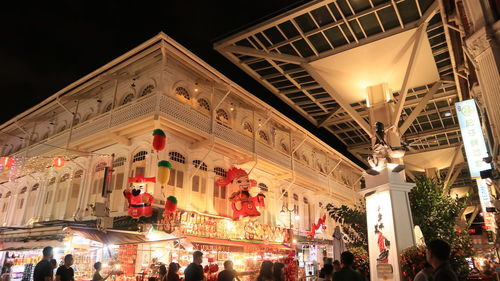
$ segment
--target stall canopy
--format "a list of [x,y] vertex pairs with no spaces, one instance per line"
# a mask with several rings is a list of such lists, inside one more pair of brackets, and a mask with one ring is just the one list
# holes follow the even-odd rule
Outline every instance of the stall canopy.
[[65,232],[76,234],[85,238],[91,240],[105,244],[113,244],[117,245],[124,244],[132,244],[149,242],[148,238],[144,234],[137,232],[122,231],[110,230],[103,232],[97,229],[93,228],[68,227],[64,228]]

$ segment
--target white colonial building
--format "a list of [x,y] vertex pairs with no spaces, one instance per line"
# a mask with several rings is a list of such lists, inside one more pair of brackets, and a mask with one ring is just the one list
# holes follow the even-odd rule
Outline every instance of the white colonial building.
[[[6,230],[12,228],[36,227],[43,224],[95,220],[94,208],[96,202],[104,202],[101,192],[105,167],[112,164],[114,170],[110,185],[111,193],[108,204],[111,217],[126,216],[127,206],[122,191],[128,186],[127,177],[142,174],[148,177],[156,176],[158,160],[169,160],[173,166],[169,183],[163,187],[159,184],[150,184],[148,188],[155,198],[154,207],[163,208],[166,196],[174,195],[179,199],[179,208],[222,216],[231,216],[231,210],[228,198],[232,191],[216,185],[214,181],[233,165],[251,171],[250,177],[258,181],[258,186],[266,195],[267,208],[260,220],[268,224],[287,227],[290,223],[287,216],[278,216],[283,207],[297,206],[300,217],[298,231],[303,234],[324,212],[327,203],[354,205],[360,198],[356,192],[361,183],[362,169],[287,117],[238,86],[166,35],[162,33],[63,89],[39,104],[1,125],[0,143],[2,156],[14,157],[13,167],[3,169],[0,186],[0,225]],[[152,149],[152,130],[162,128],[167,133],[167,148],[159,153]],[[67,160],[62,169],[51,166],[52,159],[59,156]],[[331,227],[326,237],[331,237]]]

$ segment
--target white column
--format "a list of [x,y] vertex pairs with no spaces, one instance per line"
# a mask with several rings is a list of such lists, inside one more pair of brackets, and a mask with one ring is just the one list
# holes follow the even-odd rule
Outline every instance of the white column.
[[415,242],[411,212],[408,195],[414,184],[405,182],[404,175],[404,171],[398,173],[392,172],[391,167],[385,167],[377,176],[366,175],[366,188],[361,193],[365,196],[366,202],[370,267],[371,280],[390,280],[397,281],[402,280],[399,257],[400,253],[406,248],[415,245]]
[[26,213],[27,211],[27,207],[29,203],[29,201],[30,195],[32,191],[31,192],[32,187],[31,186],[27,186],[27,190],[24,196],[25,196],[23,205],[21,213],[21,218],[19,224],[21,226],[25,224]]

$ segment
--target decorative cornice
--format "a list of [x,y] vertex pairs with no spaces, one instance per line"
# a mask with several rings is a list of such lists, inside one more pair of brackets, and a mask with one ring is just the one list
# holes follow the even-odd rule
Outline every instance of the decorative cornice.
[[467,39],[466,40],[466,44],[467,48],[473,57],[474,58],[476,58],[489,48],[491,48],[495,41],[494,36],[488,32],[485,28],[482,28]]

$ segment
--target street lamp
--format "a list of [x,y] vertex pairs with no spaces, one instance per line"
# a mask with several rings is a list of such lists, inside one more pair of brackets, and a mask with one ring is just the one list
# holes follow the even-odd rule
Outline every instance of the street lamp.
[[281,210],[280,212],[280,216],[284,217],[287,212],[289,215],[289,229],[292,229],[292,213],[296,215],[294,217],[296,221],[300,220],[300,216],[296,213],[298,213],[298,209],[296,205],[291,209],[290,209],[284,205],[283,205]]

